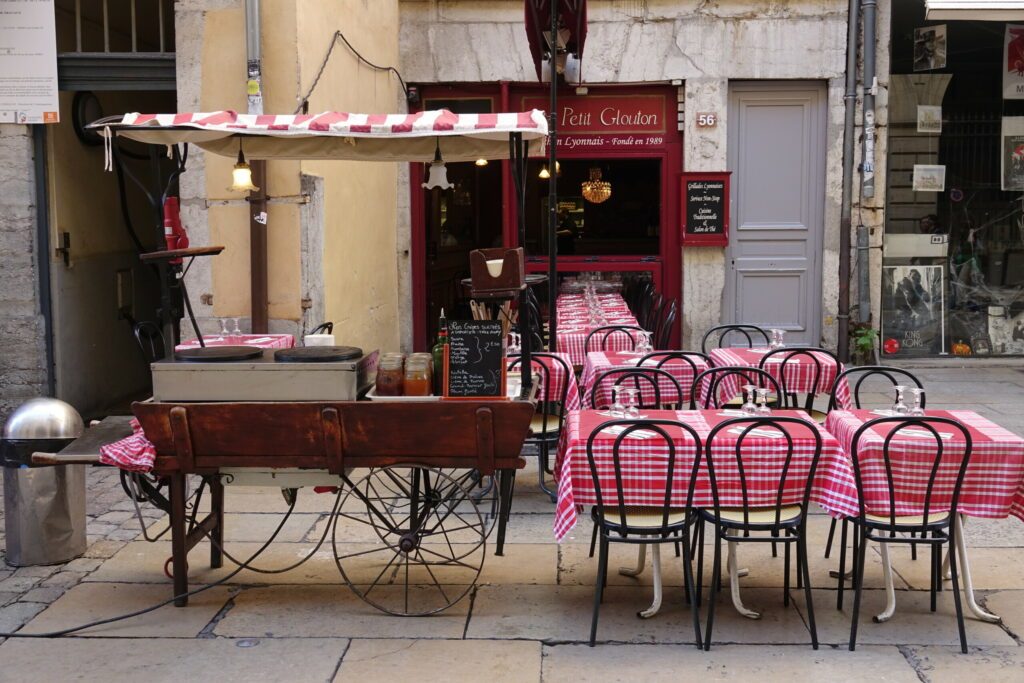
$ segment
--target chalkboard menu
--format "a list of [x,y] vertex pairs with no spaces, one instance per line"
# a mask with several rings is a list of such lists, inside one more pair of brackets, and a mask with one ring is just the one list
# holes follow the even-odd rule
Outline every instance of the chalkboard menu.
[[729,172],[712,172],[708,173],[682,173],[681,204],[682,238],[685,245],[726,246],[728,242],[729,218]]
[[446,397],[491,397],[504,396],[504,378],[505,364],[503,344],[504,338],[501,321],[468,321],[448,320],[447,380]]

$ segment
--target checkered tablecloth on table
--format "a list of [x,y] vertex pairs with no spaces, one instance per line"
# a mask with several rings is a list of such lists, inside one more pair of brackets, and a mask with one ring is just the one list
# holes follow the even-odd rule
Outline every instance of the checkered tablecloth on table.
[[[798,355],[793,357],[786,363],[785,384],[786,391],[794,393],[808,393],[813,387],[817,367],[806,356]],[[768,349],[762,348],[721,348],[711,350],[709,354],[715,366],[739,366],[757,368]],[[826,395],[830,393],[838,375],[845,369],[827,354],[813,353],[821,365],[821,374],[816,393]],[[739,376],[733,375],[723,380],[719,386],[719,397],[726,401],[742,393],[743,380]],[[843,409],[848,409],[854,406],[848,382],[844,378],[840,384],[837,394],[837,406]],[[766,365],[765,370],[782,384],[781,369],[785,354],[777,354],[770,359]],[[708,389],[708,383],[704,383],[700,389],[699,405],[703,405]]]
[[[578,410],[581,406],[580,391],[576,379],[571,360],[567,354],[559,353],[555,355],[568,363],[568,376],[562,365],[542,356],[533,358],[534,362],[541,363],[549,370],[552,387],[552,392],[555,398],[560,397],[564,381],[568,381],[569,385],[566,389],[566,410]],[[543,378],[538,389],[537,399],[541,401],[547,400]],[[518,358],[518,356],[514,356],[508,359],[509,363]],[[518,365],[515,372],[519,371]],[[539,369],[535,372],[540,373]]]
[[[972,453],[965,477],[958,508],[961,514],[978,517],[1003,518],[1012,515],[1024,520],[1024,439],[1014,434],[972,411],[962,410],[926,410],[927,416],[952,418],[968,428],[972,441]],[[935,437],[902,436],[902,432],[891,441],[890,454],[895,485],[896,514],[901,515],[921,514],[935,455]],[[866,502],[868,513],[889,515],[889,499],[882,451],[885,437],[895,428],[896,423],[886,423],[872,428],[860,438],[857,456],[870,498]],[[853,515],[859,513],[852,462],[847,455],[844,469],[834,471],[832,479],[836,487],[825,496],[822,505],[832,512]],[[855,410],[830,412],[825,428],[837,438],[845,453],[850,453],[855,432],[867,421],[881,417],[882,411]],[[930,511],[938,512],[947,511],[955,482],[956,468],[943,466],[935,482]],[[950,457],[955,465],[963,458],[963,441],[959,431],[945,431],[940,424],[936,431],[951,434],[951,438],[944,438],[944,461]]]
[[[669,450],[660,436],[644,439],[631,437],[624,440],[620,455],[623,477],[624,502],[616,499],[612,448],[617,435],[603,431],[593,444],[605,505],[659,506],[663,504]],[[590,434],[602,423],[612,419],[602,412],[585,410],[570,413],[564,429],[555,471],[559,475],[554,535],[560,542],[575,525],[582,506],[596,504],[596,495],[585,448]],[[774,411],[775,416],[801,417],[806,420],[807,427],[786,425],[793,435],[795,450],[784,492],[783,505],[802,501],[815,441],[810,431],[817,428],[822,438],[822,451],[811,496],[812,501],[819,502],[835,487],[830,480],[832,471],[841,470],[845,457],[836,439],[812,422],[801,411]],[[748,484],[750,507],[775,506],[785,446],[785,439],[766,436],[748,436],[744,442],[743,465]],[[711,451],[722,506],[741,506],[743,502],[734,452],[738,436],[726,430],[716,438]],[[672,505],[685,505],[696,449],[689,434],[677,428],[669,431],[677,448]],[[716,410],[696,411],[643,411],[648,418],[677,420],[692,426],[704,443],[714,426],[735,416]],[[713,497],[705,464],[699,472],[694,494],[693,506],[713,507]]]
[[[233,346],[238,345],[262,348],[285,349],[294,347],[294,336],[290,334],[250,334],[228,335],[224,336],[217,334],[204,336],[205,346]],[[201,347],[197,338],[177,345],[174,350],[183,350]]]
[[[558,351],[569,355],[574,366],[583,366],[585,358],[585,343],[587,336],[594,328],[590,325],[588,309],[583,295],[560,295],[558,299],[557,307],[558,315]],[[606,319],[605,325],[615,325],[634,326],[639,325],[621,295],[617,294],[598,295],[602,311]],[[610,350],[624,351],[632,349],[633,343],[625,333],[614,333],[608,339],[606,345]]]
[[[598,376],[605,371],[616,368],[635,368],[642,356],[631,352],[601,351],[591,351],[586,357],[580,383],[584,404],[587,408],[591,407],[590,393]],[[684,404],[688,403],[691,386],[695,378],[693,368],[683,360],[671,359],[660,368],[670,373],[679,383],[682,390]],[[596,402],[592,405],[605,406],[612,404],[611,387],[614,383],[610,379],[597,388]],[[674,397],[676,393],[675,388],[662,376],[659,380],[659,390],[662,397]],[[644,402],[654,402],[654,391],[650,383],[641,381],[640,386]],[[698,373],[708,369],[708,363],[699,357],[693,357]],[[646,363],[643,367],[655,367],[658,361],[653,359]]]

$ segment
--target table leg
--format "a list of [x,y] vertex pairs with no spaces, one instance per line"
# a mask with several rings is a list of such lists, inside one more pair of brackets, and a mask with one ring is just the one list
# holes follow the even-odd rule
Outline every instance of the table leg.
[[[728,542],[727,567],[730,574],[730,584],[731,596],[734,607],[742,616],[752,619],[761,619],[760,613],[748,609],[743,605],[740,594],[739,579],[742,571],[737,567],[736,548],[737,544],[734,542]],[[711,579],[715,580],[716,576]]]
[[212,475],[209,480],[211,507],[211,515],[215,515],[216,525],[211,534],[210,568],[219,568],[223,566],[222,552],[224,540],[224,487],[218,475]]
[[[647,545],[642,543],[639,547],[637,563],[636,568],[624,567],[620,567],[619,571],[620,575],[635,577],[641,575],[645,567],[646,551]],[[657,543],[655,546],[655,553],[657,550]]]
[[968,609],[980,620],[991,623],[1001,623],[1000,617],[987,611],[976,603],[967,553],[966,543],[963,533],[962,515],[957,515],[954,521],[957,551],[960,562],[960,574],[963,581],[963,589],[966,596]]
[[[660,560],[660,544],[656,543],[652,545],[652,558],[653,580],[654,594],[653,601],[650,607],[637,613],[638,617],[646,619],[652,617],[657,614],[660,609],[663,591]],[[642,558],[643,549],[647,546],[641,546],[641,556]]]
[[499,500],[498,525],[495,555],[502,557],[507,523],[510,513],[511,501],[514,482],[515,470],[503,469],[498,472],[498,494]]
[[171,537],[173,587],[174,605],[178,607],[188,606],[188,596],[178,598],[188,592],[188,577],[187,556],[188,552],[186,524],[186,496],[185,475],[178,473],[171,475],[169,485]]
[[887,543],[880,543],[881,556],[886,594],[886,606],[883,612],[873,617],[874,623],[882,623],[889,620],[894,614],[896,605],[894,585],[891,562],[888,545]]

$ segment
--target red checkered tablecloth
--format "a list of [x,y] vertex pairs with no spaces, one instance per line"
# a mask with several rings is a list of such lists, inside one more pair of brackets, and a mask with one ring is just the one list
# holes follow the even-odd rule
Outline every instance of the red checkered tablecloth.
[[[659,506],[663,504],[669,449],[661,437],[624,439],[620,452],[624,500],[617,501],[612,454],[616,434],[602,431],[593,444],[605,505]],[[560,542],[575,525],[582,506],[596,504],[596,496],[586,451],[588,437],[602,423],[611,419],[603,411],[570,412],[563,435],[555,470],[559,475],[554,534]],[[845,457],[836,439],[812,422],[801,411],[774,411],[775,416],[799,417],[806,420],[806,427],[786,425],[793,435],[795,450],[783,496],[783,505],[802,501],[814,446],[811,430],[818,430],[822,438],[822,451],[810,500],[820,502],[833,485],[830,479],[832,471],[841,470]],[[765,436],[748,436],[744,442],[743,465],[747,483],[750,507],[775,506],[785,444],[785,439]],[[738,436],[728,430],[721,433],[712,445],[711,456],[715,464],[720,504],[724,506],[741,506],[743,502],[734,452]],[[696,448],[689,434],[677,428],[669,431],[677,448],[672,505],[685,506]],[[694,411],[643,411],[648,418],[677,420],[692,426],[702,441],[706,440],[712,428],[735,416],[716,410]],[[712,507],[714,503],[705,464],[700,469],[695,487],[693,506]]]
[[[1014,434],[972,411],[962,410],[926,410],[927,416],[952,418],[968,428],[972,441],[972,453],[965,477],[958,509],[961,514],[978,517],[1003,518],[1012,515],[1024,520],[1024,439]],[[891,442],[890,455],[895,485],[896,515],[921,514],[934,460],[935,442],[933,437],[903,436],[901,431]],[[874,427],[863,435],[856,454],[870,499],[866,502],[868,513],[889,515],[889,499],[882,453],[884,438],[896,427],[894,422]],[[834,489],[821,504],[830,511],[847,515],[859,513],[852,463],[847,455],[845,470],[833,472]],[[830,412],[825,428],[836,436],[845,453],[851,453],[854,433],[867,421],[881,417],[886,411],[855,410]],[[934,485],[931,512],[948,511],[957,468],[942,466]],[[959,431],[944,432],[941,425],[936,429],[953,437],[944,440],[944,463],[949,459],[955,465],[962,461],[963,441]]]
[[[612,404],[611,387],[613,383],[610,379],[597,388],[596,403],[591,404],[590,393],[598,376],[605,371],[617,368],[635,368],[642,356],[631,352],[601,351],[591,351],[586,357],[580,383],[586,408],[592,405],[605,406]],[[662,365],[661,369],[670,373],[679,383],[682,390],[684,403],[688,403],[691,386],[695,378],[693,368],[683,360],[672,359]],[[674,397],[676,393],[675,388],[664,378],[659,378],[659,390],[662,397]],[[645,402],[654,402],[654,392],[650,383],[640,381],[641,392]],[[708,363],[699,357],[693,357],[698,373],[702,372],[708,368]],[[658,361],[652,358],[642,367],[655,367]]]
[[[232,346],[237,345],[279,349],[294,348],[294,336],[290,334],[253,334],[223,335],[222,334],[204,336],[205,346]],[[193,339],[177,345],[174,349],[178,351],[200,347],[198,339]]]
[[[793,356],[786,364],[785,383],[785,390],[792,393],[808,393],[813,387],[817,368],[806,356]],[[763,348],[721,348],[711,350],[709,354],[715,366],[739,366],[757,368],[768,349]],[[828,355],[812,352],[821,364],[821,374],[817,394],[829,394],[838,375],[844,368]],[[742,393],[743,380],[739,376],[733,375],[723,380],[719,386],[719,397],[726,401]],[[840,408],[848,409],[854,406],[848,382],[844,378],[840,384],[837,394],[837,404]],[[767,362],[765,370],[782,384],[781,367],[785,354],[777,354]],[[705,399],[708,386],[705,382],[700,391],[700,402]]]
[[[555,398],[560,397],[564,381],[568,381],[569,385],[566,389],[566,410],[578,410],[581,406],[580,391],[576,379],[571,360],[567,354],[563,353],[553,354],[568,363],[568,376],[562,365],[545,357],[533,357],[534,361],[542,364],[549,370],[552,387],[552,393]],[[542,377],[536,398],[542,401],[548,400],[543,379]],[[509,364],[518,357],[509,358]],[[539,368],[536,372],[540,372]]]
[[[584,295],[560,295],[557,300],[558,320],[558,350],[569,355],[574,366],[583,366],[585,358],[585,342],[588,334],[594,329],[589,320],[589,311]],[[606,321],[603,325],[614,325],[637,326],[637,321],[620,294],[606,294],[597,296]],[[631,350],[635,340],[623,333],[614,333],[608,339],[606,345],[610,350],[621,351]]]

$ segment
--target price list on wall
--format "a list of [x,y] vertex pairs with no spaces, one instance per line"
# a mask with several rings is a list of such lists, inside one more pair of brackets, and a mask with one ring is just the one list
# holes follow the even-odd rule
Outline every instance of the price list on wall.
[[681,203],[682,237],[684,244],[695,246],[724,246],[728,245],[730,182],[730,172],[712,172],[710,173],[682,173]]

